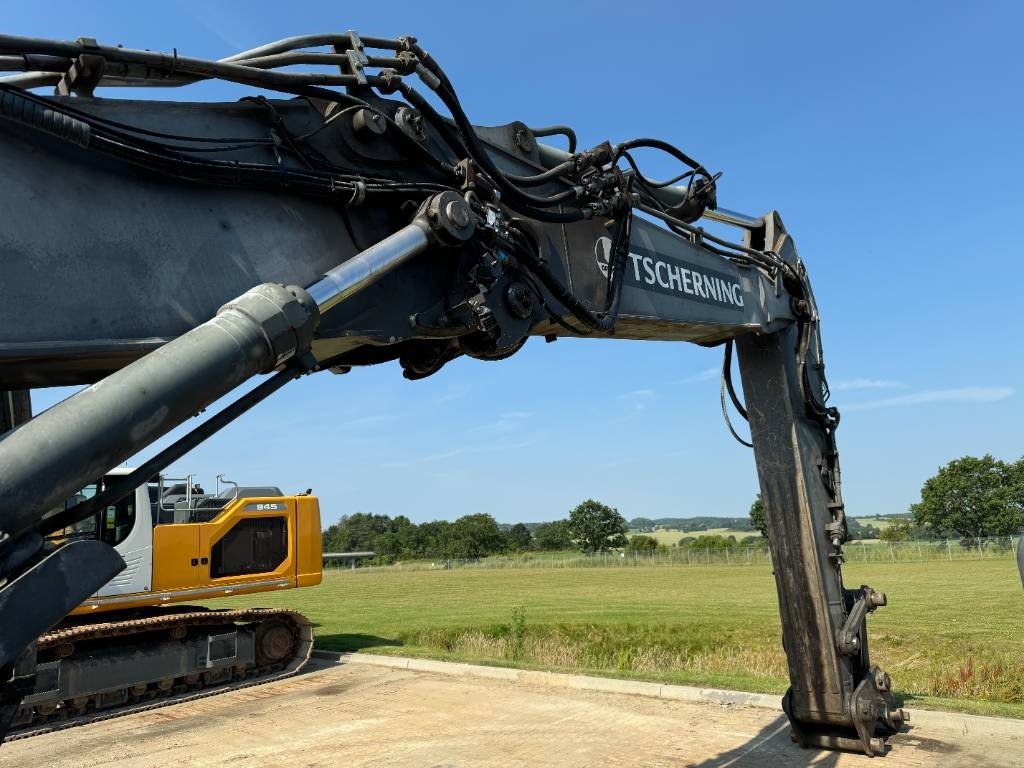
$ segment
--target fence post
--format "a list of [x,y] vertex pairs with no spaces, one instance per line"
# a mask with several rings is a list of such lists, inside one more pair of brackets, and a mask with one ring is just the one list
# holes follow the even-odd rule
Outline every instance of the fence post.
[[729,553],[730,549],[731,548],[725,548],[727,565],[731,564],[730,561],[730,557]]
[[893,542],[890,542],[890,547],[891,559],[893,563],[895,563],[895,559],[894,548]]
[[868,561],[867,560],[867,552],[865,543],[862,540],[862,557],[864,562]]
[[710,566],[711,561],[710,556],[710,547],[706,547],[706,552],[707,562]]
[[983,549],[982,549],[980,537],[976,537],[976,541],[978,548],[980,559],[984,559]]
[[950,561],[952,561],[952,551],[950,545],[950,543],[948,539],[945,540],[948,556]]

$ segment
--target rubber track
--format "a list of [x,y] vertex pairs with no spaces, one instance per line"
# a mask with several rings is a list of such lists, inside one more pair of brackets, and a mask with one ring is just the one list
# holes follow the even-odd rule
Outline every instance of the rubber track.
[[277,617],[289,618],[298,629],[299,641],[293,658],[282,667],[278,664],[250,670],[256,677],[216,685],[205,689],[168,694],[154,701],[142,702],[35,725],[9,733],[4,742],[19,740],[96,722],[102,721],[255,686],[287,678],[297,674],[307,663],[313,647],[312,624],[301,614],[289,610],[257,608],[253,609],[199,611],[121,621],[84,624],[56,630],[43,635],[38,642],[38,650],[44,650],[69,642],[127,636],[139,632],[156,631],[191,622],[200,625],[249,623]]

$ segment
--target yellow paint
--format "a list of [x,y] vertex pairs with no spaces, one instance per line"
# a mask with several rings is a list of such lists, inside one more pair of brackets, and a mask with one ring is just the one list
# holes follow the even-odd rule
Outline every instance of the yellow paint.
[[[207,562],[199,566],[205,583],[213,585],[233,585],[270,579],[288,579],[290,588],[295,586],[296,538],[296,497],[274,497],[237,499],[226,506],[212,522],[201,524],[201,555]],[[241,520],[259,518],[274,518],[285,517],[287,525],[287,556],[275,570],[260,573],[212,578],[210,571],[210,563],[212,547],[229,532]],[[284,507],[284,509],[254,510],[258,506]]]
[[297,497],[297,531],[296,586],[300,587],[318,585],[322,579],[322,541],[319,508],[317,498],[312,496]]
[[[204,523],[162,524],[154,527],[152,588],[150,592],[89,599],[74,610],[75,615],[202,600],[218,597],[308,586],[320,583],[322,572],[322,546],[318,499],[311,496],[238,499],[227,505],[213,520]],[[243,519],[285,517],[287,528],[287,555],[274,570],[259,573],[211,578],[211,548]]]
[[153,533],[153,559],[152,592],[156,592],[194,588],[202,584],[199,565],[190,565],[193,559],[198,561],[200,550],[200,532],[203,524],[189,524],[162,524],[155,527]]

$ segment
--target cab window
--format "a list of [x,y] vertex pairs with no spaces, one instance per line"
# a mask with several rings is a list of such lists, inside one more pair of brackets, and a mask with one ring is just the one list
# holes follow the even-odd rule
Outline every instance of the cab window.
[[[98,539],[112,546],[121,543],[132,530],[136,516],[135,505],[135,496],[134,491],[126,498],[101,510],[96,514],[73,524],[47,537],[56,544],[78,539]],[[103,480],[89,485],[67,499],[62,507],[66,510],[93,497],[103,488]]]
[[99,512],[99,539],[113,546],[123,541],[131,531],[135,520],[135,492],[115,504],[107,507]]

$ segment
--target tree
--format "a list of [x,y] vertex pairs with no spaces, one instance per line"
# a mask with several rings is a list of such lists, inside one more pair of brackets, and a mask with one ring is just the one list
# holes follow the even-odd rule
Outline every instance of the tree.
[[504,551],[506,540],[493,517],[483,513],[463,516],[451,523],[449,545],[443,548],[447,557],[462,558],[476,558]]
[[762,497],[759,492],[750,508],[749,513],[750,522],[753,529],[759,531],[763,537],[768,538],[767,525]]
[[658,546],[658,540],[654,537],[641,534],[630,537],[627,546],[627,551],[634,552],[653,552],[657,550]]
[[519,552],[528,551],[531,547],[533,543],[533,537],[530,531],[526,525],[522,523],[517,523],[510,528],[507,534],[509,545],[512,550]]
[[538,524],[534,532],[534,545],[538,551],[559,551],[569,549],[572,545],[571,537],[568,526],[568,521],[563,520]]
[[676,545],[681,548],[706,549],[727,549],[737,546],[738,543],[734,535],[724,536],[720,534],[705,534],[700,536],[681,539]]
[[880,533],[879,537],[882,541],[893,542],[898,542],[909,541],[912,537],[912,526],[910,522],[906,520],[895,520]]
[[878,528],[869,524],[865,524],[861,523],[859,518],[846,517],[847,526],[850,537],[855,540],[864,540],[877,539],[881,536]]
[[411,522],[407,517],[399,515],[391,520],[386,531],[373,538],[372,549],[376,554],[376,559],[382,562],[391,563],[397,560],[412,559],[420,555],[421,551],[421,544],[419,534],[419,527]]
[[568,524],[570,534],[574,542],[583,550],[589,552],[598,552],[626,545],[627,541],[625,534],[628,529],[625,520],[617,510],[592,499],[588,499],[571,511]]
[[637,517],[629,521],[629,525],[630,529],[644,532],[653,531],[655,527],[655,522],[649,518]]
[[911,506],[915,521],[937,533],[952,531],[963,537],[1008,536],[1017,534],[1024,522],[1024,458],[1012,464],[994,458],[987,454],[981,458],[967,456],[951,461],[925,482],[921,492],[921,501]]
[[342,552],[373,550],[376,537],[388,531],[392,522],[391,518],[385,515],[378,515],[363,513],[356,513],[352,515],[342,517],[338,523],[329,527],[323,534],[323,545],[325,551]]
[[443,520],[423,523],[417,527],[417,539],[420,556],[433,557],[457,557],[450,552],[451,533],[452,523]]

